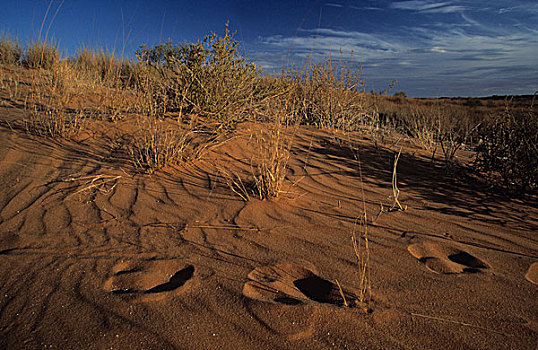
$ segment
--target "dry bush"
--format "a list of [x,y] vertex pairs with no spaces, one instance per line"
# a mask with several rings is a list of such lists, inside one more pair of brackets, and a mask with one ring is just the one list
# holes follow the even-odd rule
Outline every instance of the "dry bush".
[[148,49],[144,46],[136,52],[140,62],[148,66],[141,71],[140,88],[147,96],[154,100],[152,106],[160,106],[165,110],[175,110],[181,112],[194,113],[209,117],[218,122],[221,128],[225,128],[240,120],[248,113],[250,105],[254,98],[254,89],[259,73],[254,64],[248,62],[239,55],[239,43],[226,25],[224,37],[220,37],[213,33],[207,36],[202,42],[187,44],[175,45],[170,41],[164,44]]
[[143,117],[137,122],[138,129],[131,142],[128,146],[128,151],[131,157],[133,165],[138,169],[145,172],[152,173],[167,166],[177,164],[187,160],[193,155],[192,150],[190,146],[192,139],[189,131],[182,129],[179,125],[152,117]]
[[23,56],[23,51],[17,41],[13,41],[8,37],[3,34],[0,38],[0,64],[5,65],[16,65],[20,63],[20,61]]
[[30,44],[26,47],[25,54],[23,58],[22,63],[28,68],[40,68],[48,70],[52,69],[55,64],[59,62],[59,52],[58,47],[52,44],[40,42],[35,42]]
[[300,82],[295,85],[294,97],[301,123],[325,128],[335,128],[345,130],[356,130],[369,116],[365,108],[364,91],[364,84],[361,78],[361,72],[353,70],[349,63],[340,56],[340,60],[334,61],[330,56],[323,62],[318,64],[310,61],[302,72],[293,72],[283,75],[282,79],[294,80]]
[[535,193],[538,187],[538,116],[532,105],[526,112],[519,112],[513,110],[507,105],[505,111],[495,116],[479,128],[478,134],[480,138],[480,142],[476,149],[476,160],[475,167],[492,175],[499,174],[505,186],[510,189],[522,193],[526,192]]

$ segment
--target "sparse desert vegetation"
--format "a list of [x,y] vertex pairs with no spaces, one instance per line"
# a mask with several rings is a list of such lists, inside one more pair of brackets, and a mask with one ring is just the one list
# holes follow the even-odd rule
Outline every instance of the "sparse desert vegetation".
[[[0,302],[0,348],[26,343],[35,348],[46,344],[75,346],[87,341],[86,327],[102,335],[93,347],[127,346],[129,338],[141,340],[136,346],[175,348],[187,337],[192,348],[211,348],[219,335],[236,340],[239,348],[283,347],[398,347],[410,340],[417,347],[435,346],[439,336],[456,347],[493,346],[524,348],[537,339],[535,275],[523,277],[537,255],[538,109],[534,96],[423,99],[407,97],[404,92],[378,94],[366,92],[362,73],[338,55],[270,76],[240,55],[240,43],[226,25],[223,37],[212,33],[199,42],[178,44],[171,41],[152,47],[140,46],[135,61],[120,59],[109,53],[83,48],[73,57],[62,57],[57,45],[38,41],[24,47],[4,35],[0,42],[0,116],[1,135],[0,257],[3,266],[0,290],[6,299]],[[17,274],[38,275],[31,267],[41,261],[58,273],[25,281]],[[24,290],[36,284],[40,290],[30,298],[44,308],[39,312],[31,308]],[[166,313],[170,308],[194,322],[185,329]],[[52,321],[66,323],[58,338],[51,338]],[[406,325],[402,334],[383,336],[402,323]],[[81,318],[79,326],[66,324],[74,317]],[[60,304],[66,311],[52,318]],[[454,331],[462,338],[454,342]]]
[[[487,179],[519,193],[535,193],[537,180],[536,171],[537,129],[535,96],[476,98],[451,98],[425,99],[407,98],[402,91],[391,96],[365,92],[360,71],[356,71],[341,57],[329,57],[322,63],[307,62],[303,67],[287,71],[276,77],[264,77],[260,69],[240,56],[238,42],[226,26],[224,37],[212,33],[199,43],[175,44],[170,41],[151,48],[143,46],[136,53],[138,61],[119,60],[112,55],[83,48],[73,57],[60,59],[59,49],[53,44],[34,42],[23,49],[16,41],[4,36],[0,46],[0,59],[4,67],[2,86],[12,99],[23,100],[28,118],[24,121],[29,132],[64,138],[80,131],[85,120],[98,116],[115,121],[129,114],[151,118],[176,120],[180,131],[193,128],[191,116],[203,117],[206,131],[216,133],[231,130],[237,122],[251,120],[288,125],[309,125],[343,131],[364,130],[372,136],[376,146],[390,134],[407,139],[435,155],[439,151],[446,169],[452,171],[457,165],[457,151],[462,147],[475,150],[477,160],[473,168],[480,176],[488,174]],[[19,74],[30,75],[31,88],[20,89]],[[90,95],[95,103],[84,106],[81,100],[85,94]],[[158,167],[175,162],[175,157],[162,156],[165,162]],[[161,152],[170,153],[170,149],[161,146]],[[168,131],[162,134],[163,139],[170,137]],[[142,121],[145,131],[148,122]],[[160,139],[154,135],[148,139]]]

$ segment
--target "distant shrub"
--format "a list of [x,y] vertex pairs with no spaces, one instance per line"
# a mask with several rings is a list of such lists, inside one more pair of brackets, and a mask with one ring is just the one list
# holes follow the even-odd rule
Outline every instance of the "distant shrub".
[[532,107],[525,113],[512,112],[507,106],[505,111],[492,119],[489,123],[484,124],[479,130],[480,143],[476,148],[477,155],[476,168],[491,173],[498,173],[508,188],[522,192],[536,192],[538,183],[538,117]]
[[14,42],[4,35],[0,36],[0,64],[6,65],[10,65],[19,64],[22,56],[23,56],[23,51],[18,42]]
[[26,47],[26,51],[23,59],[23,63],[26,67],[31,68],[40,68],[48,70],[52,69],[55,64],[59,61],[59,51],[57,47],[50,44],[38,42],[34,42]]

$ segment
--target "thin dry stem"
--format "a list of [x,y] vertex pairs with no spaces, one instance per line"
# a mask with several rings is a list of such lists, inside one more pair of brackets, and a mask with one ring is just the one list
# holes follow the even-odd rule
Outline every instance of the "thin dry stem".
[[349,307],[349,305],[346,298],[342,288],[340,284],[337,279],[335,281],[339,289],[339,291],[342,297],[343,301],[345,307]]
[[405,211],[406,207],[404,208],[399,201],[399,197],[400,191],[398,188],[397,183],[397,166],[399,158],[401,153],[401,148],[400,150],[395,158],[393,169],[392,184],[394,203],[391,209],[392,211],[397,205],[399,211]]

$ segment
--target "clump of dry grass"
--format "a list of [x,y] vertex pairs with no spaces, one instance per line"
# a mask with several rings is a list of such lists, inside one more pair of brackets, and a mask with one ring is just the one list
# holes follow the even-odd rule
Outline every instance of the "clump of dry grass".
[[18,42],[11,39],[6,35],[1,35],[0,40],[0,64],[5,65],[15,65],[19,64],[21,59],[23,56],[23,51],[21,47]]
[[138,131],[128,146],[128,151],[131,157],[132,163],[138,169],[148,173],[152,173],[167,166],[178,164],[189,159],[192,155],[192,149],[189,147],[192,140],[190,132],[181,128],[177,125],[152,117],[143,117],[138,122]]
[[103,49],[99,52],[94,51],[87,48],[83,48],[78,51],[76,56],[68,61],[73,68],[78,81],[88,83],[91,87],[102,86],[116,88],[126,87],[132,84],[131,80],[134,69],[129,61],[116,58],[113,54],[107,54]]
[[340,57],[336,62],[330,55],[323,63],[308,62],[302,72],[291,72],[280,79],[293,79],[298,82],[294,86],[293,96],[297,110],[296,114],[300,117],[300,123],[312,125],[322,128],[334,128],[348,131],[357,129],[369,118],[364,98],[364,83],[361,77],[361,71],[353,69],[350,62],[344,60],[341,53]]
[[270,128],[261,132],[257,135],[258,153],[258,163],[255,170],[253,170],[257,194],[260,199],[277,198],[281,192],[286,177],[292,142],[292,136],[288,134],[283,125],[279,123]]
[[63,138],[67,139],[76,135],[86,127],[91,116],[89,113],[80,108],[73,108],[72,99],[73,95],[66,87],[66,79],[60,65],[57,65],[52,73],[48,73],[46,76],[34,75],[31,86],[25,91],[24,102],[25,119],[22,121],[27,132],[31,134],[55,138]]
[[88,124],[88,119],[82,111],[69,112],[61,105],[39,105],[35,104],[29,109],[27,109],[28,116],[24,121],[25,128],[28,133],[41,136],[45,136],[53,138],[61,138],[68,139],[78,134]]
[[25,53],[22,62],[26,67],[31,68],[39,68],[43,69],[48,70],[52,69],[59,61],[59,56],[60,58],[58,47],[52,44],[37,41],[30,44],[26,47]]
[[283,124],[277,122],[272,124],[266,124],[264,129],[252,134],[250,139],[255,141],[255,155],[251,158],[250,173],[248,177],[244,177],[224,167],[219,167],[219,172],[223,177],[228,187],[244,201],[250,201],[252,197],[264,200],[278,197],[282,192],[288,169],[288,164],[290,157],[290,150],[293,143],[293,133]]

